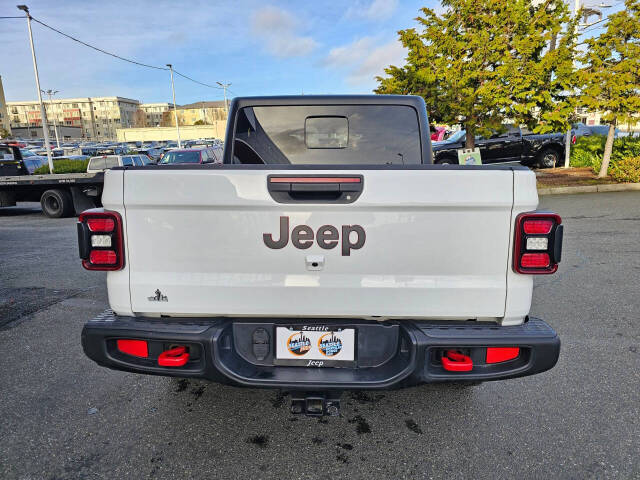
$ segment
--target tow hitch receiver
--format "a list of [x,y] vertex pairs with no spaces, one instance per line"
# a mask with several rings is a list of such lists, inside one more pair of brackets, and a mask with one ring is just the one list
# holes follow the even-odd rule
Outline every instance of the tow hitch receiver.
[[340,412],[340,400],[341,392],[337,391],[316,392],[298,391],[291,391],[291,413],[296,414],[304,414],[308,416],[321,416],[325,415],[334,416],[338,416]]
[[467,355],[465,355],[454,350],[448,350],[443,353],[442,360],[442,364],[444,369],[448,371],[463,372],[471,371],[473,368],[473,363],[471,358]]
[[189,354],[186,350],[186,346],[177,346],[161,353],[158,357],[158,365],[166,367],[181,367],[185,365],[189,359]]

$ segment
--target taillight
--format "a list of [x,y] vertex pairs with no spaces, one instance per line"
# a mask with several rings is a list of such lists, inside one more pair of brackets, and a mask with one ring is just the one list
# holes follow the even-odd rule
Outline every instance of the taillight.
[[513,264],[513,268],[517,273],[528,274],[551,274],[557,271],[558,265],[561,259],[563,228],[561,218],[554,213],[532,212],[519,214],[516,219]]
[[120,215],[116,212],[99,209],[92,209],[84,212],[79,216],[78,227],[79,254],[84,268],[90,270],[102,270],[111,271],[123,269],[124,257],[122,221]]
[[577,139],[576,135],[573,135],[571,141],[572,144],[575,144],[577,140]]
[[115,223],[114,219],[110,218],[87,218],[87,224],[91,232],[112,232],[115,227]]

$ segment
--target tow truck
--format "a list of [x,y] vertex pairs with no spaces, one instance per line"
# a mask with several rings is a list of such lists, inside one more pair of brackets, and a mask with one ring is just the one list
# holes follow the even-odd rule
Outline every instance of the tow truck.
[[0,142],[0,207],[8,207],[15,206],[17,202],[40,202],[44,214],[51,218],[59,218],[79,215],[82,211],[101,206],[101,198],[104,180],[104,173],[81,173],[30,175],[28,170],[24,164],[22,155],[18,146]]

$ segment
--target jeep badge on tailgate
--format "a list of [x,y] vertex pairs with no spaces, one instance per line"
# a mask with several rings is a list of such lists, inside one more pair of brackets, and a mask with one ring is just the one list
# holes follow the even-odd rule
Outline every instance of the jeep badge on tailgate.
[[[350,251],[360,249],[365,244],[366,236],[363,226],[358,225],[344,225],[341,227],[342,233],[342,256],[350,256]],[[323,249],[332,249],[336,247],[339,242],[340,236],[338,229],[331,225],[324,225],[319,227],[315,235],[318,246]],[[289,243],[289,217],[285,216],[280,216],[280,226],[279,239],[275,240],[273,234],[263,234],[263,240],[266,246],[272,249],[282,249]],[[291,240],[293,245],[299,249],[306,249],[311,247],[314,241],[314,232],[311,227],[304,225],[299,225],[294,227],[291,233]]]

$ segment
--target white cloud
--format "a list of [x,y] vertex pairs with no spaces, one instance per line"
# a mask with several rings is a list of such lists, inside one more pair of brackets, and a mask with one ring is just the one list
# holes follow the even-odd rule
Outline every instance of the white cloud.
[[252,19],[253,31],[266,42],[265,46],[267,51],[271,54],[278,57],[293,57],[304,56],[308,54],[316,48],[318,44],[312,37],[306,36],[301,36],[297,34],[297,28],[300,22],[295,17],[285,10],[274,6],[268,6],[260,9],[254,14]]
[[325,64],[334,67],[345,67],[352,66],[360,62],[362,58],[372,48],[374,43],[373,38],[369,37],[363,37],[349,44],[331,49],[325,60]]
[[288,12],[274,6],[268,6],[260,9],[253,15],[253,27],[257,32],[265,34],[272,34],[277,33],[283,30],[288,31],[293,31],[296,23],[294,17]]
[[385,19],[391,16],[397,7],[399,1],[395,0],[374,0],[369,4],[363,4],[362,2],[358,2],[347,10],[346,16],[353,18],[363,18],[369,20],[380,20]]
[[371,37],[363,37],[347,45],[333,48],[324,60],[326,66],[346,71],[346,78],[348,83],[355,85],[372,82],[374,77],[384,73],[384,68],[390,65],[403,65],[406,54],[404,47],[396,40],[378,45],[375,39]]

